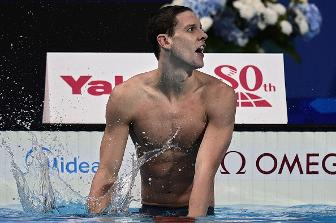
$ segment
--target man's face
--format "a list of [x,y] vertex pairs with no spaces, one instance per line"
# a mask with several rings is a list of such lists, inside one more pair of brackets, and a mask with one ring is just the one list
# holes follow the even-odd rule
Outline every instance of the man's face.
[[191,66],[192,69],[202,68],[204,65],[203,59],[204,55],[205,40],[207,39],[207,34],[203,31],[199,20],[193,12],[189,11],[186,11],[181,13],[176,16],[177,24],[175,27],[175,34],[171,37],[172,41],[171,54],[176,57],[177,61],[188,66]]

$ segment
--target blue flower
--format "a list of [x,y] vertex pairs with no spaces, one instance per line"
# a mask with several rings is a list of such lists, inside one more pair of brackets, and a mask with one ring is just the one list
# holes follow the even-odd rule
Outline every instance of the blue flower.
[[321,14],[319,10],[316,6],[315,4],[310,4],[300,3],[302,4],[297,4],[293,5],[293,8],[296,8],[302,12],[302,13],[305,17],[309,27],[309,31],[303,35],[303,36],[305,40],[309,40],[316,36],[320,31],[320,29],[322,22],[322,18]]
[[257,34],[259,30],[258,25],[258,21],[262,18],[255,16],[251,19],[249,21],[245,21],[245,24],[240,27],[236,26],[236,20],[238,16],[237,12],[230,8],[227,8],[221,15],[221,16],[215,19],[213,27],[215,35],[220,36],[224,41],[232,42],[240,46],[245,46],[251,37],[252,38]]
[[212,17],[220,13],[224,8],[225,2],[227,1],[219,0],[185,0],[183,3],[183,5],[190,8],[196,13],[198,17]]
[[247,43],[249,39],[248,38],[247,32],[245,32],[237,27],[235,24],[236,14],[233,10],[229,9],[228,9],[217,19],[216,19],[213,26],[215,35],[216,35],[220,37],[224,40],[228,42],[232,42],[240,46],[245,46]]

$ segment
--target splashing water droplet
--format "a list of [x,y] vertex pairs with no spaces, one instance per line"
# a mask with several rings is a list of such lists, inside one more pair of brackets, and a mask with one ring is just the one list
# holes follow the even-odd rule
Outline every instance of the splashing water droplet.
[[[24,173],[15,162],[14,156],[10,145],[2,138],[2,147],[5,147],[11,159],[12,172],[16,182],[20,201],[24,210],[31,213],[83,214],[87,214],[86,201],[87,198],[81,195],[70,187],[59,175],[59,170],[52,165],[48,156],[56,156],[59,154],[50,154],[43,151],[43,147],[39,143],[35,135],[32,133],[32,148],[30,158],[27,162],[27,169]],[[131,172],[120,175],[111,189],[112,196],[110,204],[105,210],[108,214],[116,214],[128,212],[129,206],[134,199],[132,195],[132,189],[134,185],[135,179],[139,171],[141,166],[162,154],[173,147],[172,142],[178,131],[160,148],[151,150],[145,153],[137,159],[133,153],[132,160]],[[58,141],[55,137],[54,141],[55,143],[54,147],[60,147],[64,150],[63,146],[60,146]],[[149,178],[149,184],[153,178]],[[58,151],[56,149],[52,151]]]
[[48,155],[43,150],[42,146],[38,143],[37,138],[34,134],[30,132],[32,135],[32,147],[29,158],[26,163],[26,171],[22,171],[16,163],[14,157],[10,144],[3,139],[1,146],[5,148],[9,155],[11,162],[11,170],[17,185],[20,202],[24,211],[31,213],[64,213],[64,211],[69,211],[69,207],[62,210],[62,207],[68,207],[72,204],[77,204],[78,208],[76,209],[76,213],[81,214],[86,212],[85,203],[85,198],[78,193],[77,193],[66,183],[60,177],[57,169],[50,168],[49,164]]

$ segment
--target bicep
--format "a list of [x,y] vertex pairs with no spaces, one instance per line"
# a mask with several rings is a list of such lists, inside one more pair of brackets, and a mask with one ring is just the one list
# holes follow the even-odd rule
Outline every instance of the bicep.
[[208,124],[197,156],[196,163],[196,167],[202,166],[203,167],[214,174],[218,167],[224,155],[228,148],[231,141],[233,131],[235,116],[236,106],[236,102],[235,97],[233,89],[232,91],[227,91],[224,97],[214,97],[208,105]]

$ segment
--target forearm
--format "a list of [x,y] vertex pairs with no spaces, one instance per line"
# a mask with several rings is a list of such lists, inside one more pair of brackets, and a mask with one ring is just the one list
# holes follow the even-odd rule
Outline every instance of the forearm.
[[109,205],[111,201],[112,192],[111,189],[116,179],[115,177],[108,177],[104,171],[98,171],[95,176],[92,183],[90,193],[87,200],[87,204],[89,212],[94,213],[100,213],[104,211]]
[[206,175],[201,177],[199,176],[195,176],[192,190],[189,201],[189,210],[188,217],[194,217],[205,216],[207,213],[208,208],[210,204],[212,194],[213,190],[213,177],[208,175]]

